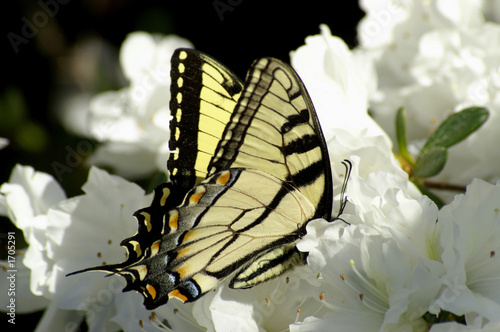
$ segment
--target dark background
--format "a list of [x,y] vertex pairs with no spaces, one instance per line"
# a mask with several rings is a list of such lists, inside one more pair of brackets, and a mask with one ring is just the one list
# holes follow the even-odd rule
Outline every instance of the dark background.
[[[273,56],[289,62],[289,52],[304,44],[304,39],[309,35],[318,34],[321,22],[327,24],[334,35],[340,36],[351,48],[356,46],[356,26],[363,14],[356,1],[332,2],[315,0],[296,2],[287,1],[239,0],[178,1],[86,0],[50,0],[32,1],[23,0],[5,2],[0,23],[2,27],[2,52],[0,88],[0,137],[10,138],[10,146],[0,151],[0,183],[6,182],[14,165],[20,163],[54,175],[53,162],[58,161],[64,164],[68,147],[75,149],[82,138],[69,133],[63,128],[54,111],[64,91],[94,93],[109,90],[115,90],[127,84],[116,77],[120,67],[117,61],[119,47],[128,33],[139,30],[166,34],[175,33],[190,40],[196,48],[216,58],[234,71],[239,76],[243,78],[253,59],[263,56]],[[23,37],[22,30],[27,21],[32,22],[38,12],[45,11],[42,2],[57,12],[15,51],[8,36],[13,33]],[[81,163],[71,172],[66,174],[61,183],[69,197],[82,193],[80,188],[85,181],[88,169]],[[89,61],[98,58],[101,62],[97,76],[83,82],[74,66],[75,62],[85,64],[87,55]],[[83,52],[79,47],[84,41],[98,37],[110,52],[97,56]],[[40,314],[17,316],[17,328],[33,329]],[[5,218],[0,220],[0,234],[14,228]],[[6,323],[6,316],[1,314],[0,327]],[[1,251],[0,258],[4,258],[6,249]]]

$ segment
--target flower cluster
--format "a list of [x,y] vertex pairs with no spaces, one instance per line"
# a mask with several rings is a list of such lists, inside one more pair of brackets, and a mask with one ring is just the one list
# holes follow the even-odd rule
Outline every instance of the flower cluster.
[[447,116],[460,109],[473,105],[487,107],[492,114],[483,129],[476,132],[463,142],[450,149],[449,158],[445,168],[434,180],[466,185],[476,176],[495,183],[499,177],[496,162],[500,156],[500,152],[494,145],[500,138],[498,131],[500,106],[500,45],[496,42],[500,37],[500,25],[485,21],[482,10],[486,12],[493,3],[473,0],[459,1],[409,1],[388,0],[384,1],[360,1],[361,6],[367,14],[360,23],[358,29],[359,46],[356,51],[373,60],[379,87],[370,95],[370,108],[372,116],[390,136],[394,138],[394,120],[397,109],[402,106],[407,110],[408,121],[412,125],[407,129],[411,144],[417,150],[425,140]]
[[[126,282],[118,277],[103,278],[101,273],[85,273],[65,278],[68,273],[87,267],[125,260],[125,250],[118,245],[137,231],[137,222],[130,216],[138,209],[149,205],[152,197],[130,180],[158,170],[164,171],[168,153],[169,87],[170,57],[175,48],[190,46],[189,42],[178,37],[162,37],[141,33],[131,34],[123,44],[119,59],[131,85],[117,92],[107,92],[95,97],[90,104],[89,127],[91,135],[103,143],[91,159],[91,163],[113,166],[118,175],[112,175],[92,165],[82,195],[68,198],[53,177],[26,166],[15,166],[9,181],[0,186],[0,214],[9,217],[30,246],[17,254],[17,313],[45,310],[36,332],[76,330],[84,321],[90,331],[149,331],[154,329],[181,331],[329,331],[333,325],[340,331],[498,331],[500,327],[500,186],[476,178],[491,180],[499,176],[495,169],[496,112],[500,111],[498,91],[500,65],[496,40],[500,26],[484,20],[479,1],[394,1],[360,1],[367,14],[359,26],[360,47],[352,51],[323,25],[321,33],[307,38],[304,45],[291,53],[291,62],[306,86],[316,109],[330,154],[335,197],[333,205],[337,211],[342,201],[342,184],[347,172],[341,161],[348,158],[353,165],[347,187],[348,202],[341,216],[333,222],[317,219],[309,222],[306,235],[296,243],[299,250],[308,253],[307,265],[248,290],[232,290],[226,281],[193,304],[180,304],[173,300],[153,311],[146,311],[140,294],[121,292]],[[450,161],[439,179],[468,184],[467,190],[440,209],[417,189],[394,156],[392,142],[394,113],[401,104],[408,110],[410,140],[415,151],[446,115],[464,106],[477,104],[488,106],[492,114],[486,125],[450,151]],[[0,294],[1,305],[7,305],[7,294]]]

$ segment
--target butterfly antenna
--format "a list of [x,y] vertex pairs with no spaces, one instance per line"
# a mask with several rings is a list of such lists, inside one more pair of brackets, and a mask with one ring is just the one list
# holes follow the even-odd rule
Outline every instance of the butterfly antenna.
[[335,220],[340,220],[347,224],[350,224],[341,218],[340,217],[343,213],[348,201],[348,198],[346,194],[347,184],[350,177],[351,172],[352,168],[352,163],[349,159],[344,159],[342,162],[346,170],[345,176],[343,182],[341,189],[341,193],[339,211],[337,215],[334,219]]

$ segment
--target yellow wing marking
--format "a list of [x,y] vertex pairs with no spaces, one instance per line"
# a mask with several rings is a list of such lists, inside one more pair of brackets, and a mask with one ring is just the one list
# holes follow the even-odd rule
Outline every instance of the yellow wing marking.
[[151,217],[149,213],[143,211],[142,213],[141,211],[141,215],[144,216],[144,224],[146,227],[148,232],[150,232],[152,228],[151,219]]
[[142,250],[139,242],[135,241],[130,241],[129,244],[131,244],[133,247],[133,249],[136,253],[137,257],[140,257],[142,253]]
[[160,204],[161,206],[165,206],[166,201],[170,194],[170,189],[168,187],[164,187],[163,190],[162,196],[160,200]]
[[144,278],[147,274],[148,270],[146,265],[141,265],[137,266],[130,268],[138,271],[140,280],[144,280]]

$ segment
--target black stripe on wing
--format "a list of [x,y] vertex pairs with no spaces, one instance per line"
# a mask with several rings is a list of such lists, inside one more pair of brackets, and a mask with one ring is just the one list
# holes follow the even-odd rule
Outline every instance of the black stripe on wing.
[[233,111],[242,89],[243,84],[234,73],[212,58],[202,53],[192,49],[177,49],[174,53],[171,60],[171,95],[170,106],[172,118],[170,125],[171,136],[169,143],[170,150],[177,152],[171,154],[167,164],[171,179],[178,188],[179,195],[183,197],[186,192],[206,177],[208,165],[216,149],[223,131]]
[[281,61],[271,58],[264,58],[255,62],[249,71],[243,91],[229,123],[225,129],[216,152],[210,164],[209,174],[233,167],[253,168],[262,170],[292,184],[304,194],[317,209],[316,217],[321,217],[330,220],[333,200],[330,164],[327,148],[314,108],[307,92],[300,79],[292,68]]

